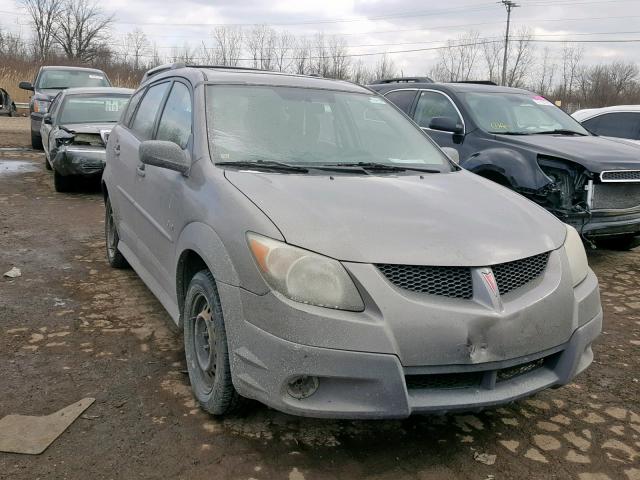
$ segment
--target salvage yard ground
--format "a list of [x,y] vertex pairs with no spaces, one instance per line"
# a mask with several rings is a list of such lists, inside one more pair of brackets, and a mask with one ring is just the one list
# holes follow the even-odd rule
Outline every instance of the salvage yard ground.
[[0,479],[135,479],[148,478],[291,480],[338,479],[515,479],[640,480],[640,247],[633,252],[590,252],[590,261],[600,280],[605,313],[604,332],[595,346],[595,363],[572,384],[490,412],[442,417],[417,417],[402,421],[333,421],[298,418],[281,414],[255,403],[245,416],[216,421],[198,409],[192,398],[185,370],[181,337],[171,330],[168,316],[133,271],[111,270],[104,259],[103,200],[93,184],[75,194],[56,194],[41,152],[5,148],[29,146],[28,118],[0,118],[0,274],[17,266],[23,275],[14,279],[0,278],[0,419],[8,414],[47,415],[88,396],[97,399],[41,456],[0,453]]

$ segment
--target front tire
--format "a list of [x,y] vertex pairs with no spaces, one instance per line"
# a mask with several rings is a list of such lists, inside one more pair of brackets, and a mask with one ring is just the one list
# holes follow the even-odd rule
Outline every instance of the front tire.
[[107,260],[111,267],[118,269],[130,268],[126,259],[118,249],[119,237],[109,196],[105,201],[105,233]]
[[36,150],[43,150],[43,147],[42,140],[41,136],[36,134],[32,132],[31,135],[31,140],[32,148]]
[[57,192],[65,193],[71,191],[73,187],[73,176],[64,176],[60,174],[54,170],[54,187]]
[[210,272],[204,270],[197,273],[190,282],[184,304],[184,340],[186,361],[193,393],[202,408],[213,415],[221,416],[233,413],[241,408],[243,400],[233,387],[226,333],[222,310],[215,282]]

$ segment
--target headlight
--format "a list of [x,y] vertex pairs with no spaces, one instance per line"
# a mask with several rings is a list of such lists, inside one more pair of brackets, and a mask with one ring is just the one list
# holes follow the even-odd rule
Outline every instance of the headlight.
[[33,109],[34,107],[34,112],[41,113],[47,113],[49,105],[49,101],[39,100],[35,100],[34,102]]
[[568,258],[573,284],[574,287],[584,280],[588,273],[588,262],[585,250],[579,234],[576,229],[569,225],[566,225],[567,233],[564,247]]
[[351,278],[341,264],[336,260],[262,236],[252,233],[248,233],[247,238],[250,249],[257,264],[267,284],[274,290],[294,301],[329,308],[353,311],[362,311],[364,307],[363,301]]

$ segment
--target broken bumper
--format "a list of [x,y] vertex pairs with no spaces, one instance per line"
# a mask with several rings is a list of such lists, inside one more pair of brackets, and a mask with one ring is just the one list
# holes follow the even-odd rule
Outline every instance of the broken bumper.
[[571,218],[567,221],[586,237],[603,237],[634,234],[640,236],[640,208],[631,210],[624,212],[602,212],[594,211],[590,218],[581,217]]
[[69,146],[60,146],[55,153],[50,154],[52,167],[60,174],[64,176],[71,175],[79,175],[88,176],[101,174],[104,168],[106,152],[104,148],[75,146],[74,144]]
[[[496,361],[467,364],[449,363],[414,366],[403,365],[399,356],[393,353],[377,353],[313,346],[284,339],[253,324],[247,313],[254,310],[249,292],[224,284],[218,284],[225,316],[234,385],[241,395],[252,398],[283,412],[303,416],[337,418],[403,418],[415,413],[442,413],[460,411],[474,411],[510,402],[547,388],[566,384],[591,363],[593,358],[591,344],[602,329],[602,315],[595,276],[591,273],[576,289],[573,318],[577,326],[567,340],[551,348],[525,355]],[[301,377],[316,377],[318,390],[306,398],[296,398],[289,393],[289,383]],[[288,314],[268,300],[269,294],[262,297],[265,303],[260,315],[281,318]],[[329,312],[326,322],[332,322],[333,318],[347,312]],[[442,345],[443,350],[457,351],[459,345]],[[334,340],[339,344],[339,333]]]

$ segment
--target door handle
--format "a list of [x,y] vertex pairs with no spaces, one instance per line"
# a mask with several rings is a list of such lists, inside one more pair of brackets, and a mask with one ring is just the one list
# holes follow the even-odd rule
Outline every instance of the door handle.
[[119,143],[114,146],[114,154],[117,156],[121,155],[120,154],[120,150],[121,148]]
[[137,175],[141,177],[144,177],[146,173],[145,172],[145,164],[142,164],[142,163],[138,165],[136,171]]

